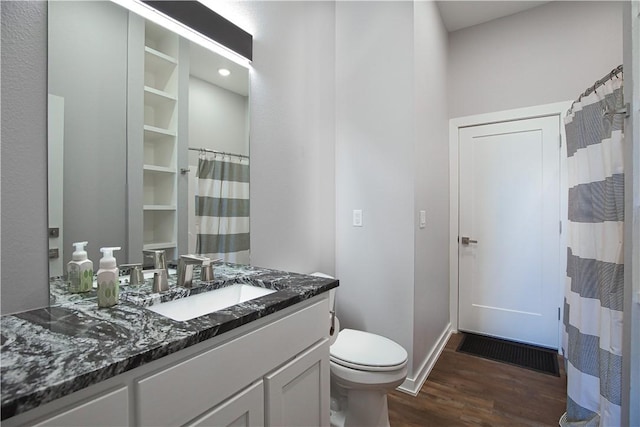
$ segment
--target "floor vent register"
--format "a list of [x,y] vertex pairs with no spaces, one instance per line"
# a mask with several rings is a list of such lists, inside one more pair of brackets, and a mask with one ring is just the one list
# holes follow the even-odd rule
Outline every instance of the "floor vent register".
[[464,336],[457,350],[459,352],[465,353],[496,361],[514,365],[555,376],[560,377],[557,352],[549,349],[501,339],[469,333],[464,333]]

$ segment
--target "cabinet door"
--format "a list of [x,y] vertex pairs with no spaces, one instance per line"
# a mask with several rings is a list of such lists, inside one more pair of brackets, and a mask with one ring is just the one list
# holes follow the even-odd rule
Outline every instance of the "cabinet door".
[[129,416],[128,393],[126,388],[122,388],[96,398],[34,425],[34,427],[55,426],[80,426],[84,427],[97,426],[129,426]]
[[246,389],[242,391],[192,423],[187,425],[190,427],[220,426],[231,427],[245,427],[254,426],[258,427],[264,425],[264,397],[263,382],[259,381]]
[[265,390],[266,396],[265,403],[266,426],[328,426],[330,413],[329,404],[330,398],[329,377],[329,344],[327,338],[316,344],[285,365],[265,377]]

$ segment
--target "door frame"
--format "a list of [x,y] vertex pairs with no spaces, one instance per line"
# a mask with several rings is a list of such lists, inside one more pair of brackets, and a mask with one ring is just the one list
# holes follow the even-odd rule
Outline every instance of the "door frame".
[[[458,242],[459,200],[459,129],[464,128],[517,120],[554,116],[558,116],[560,120],[560,138],[561,142],[560,159],[560,196],[567,191],[566,150],[566,140],[563,119],[572,104],[572,100],[554,103],[455,118],[449,119],[449,145],[450,225],[449,239],[450,315],[451,328],[454,332],[458,332],[459,307],[459,263],[458,254],[459,246]],[[564,286],[566,273],[566,257],[561,255],[566,253],[567,207],[567,197],[560,197],[560,215],[562,226],[562,232],[560,236],[560,275],[558,279],[561,284],[556,295],[558,307],[563,307]],[[558,343],[562,343],[563,310],[561,309],[558,330]],[[557,350],[561,350],[561,344]]]

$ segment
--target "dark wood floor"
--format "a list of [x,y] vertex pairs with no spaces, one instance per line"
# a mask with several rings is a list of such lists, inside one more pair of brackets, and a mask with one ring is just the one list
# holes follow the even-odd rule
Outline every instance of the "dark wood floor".
[[558,426],[558,421],[565,411],[566,399],[566,375],[560,362],[561,376],[557,377],[502,363],[484,359],[455,351],[462,338],[462,334],[453,334],[417,397],[396,391],[391,392],[388,396],[389,415],[391,427],[420,426]]

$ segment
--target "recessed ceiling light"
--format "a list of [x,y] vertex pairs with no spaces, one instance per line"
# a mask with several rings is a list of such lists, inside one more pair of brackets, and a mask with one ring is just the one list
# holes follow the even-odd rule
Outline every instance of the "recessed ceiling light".
[[217,70],[220,75],[225,77],[230,75],[231,74],[230,70],[229,70],[225,68],[221,68]]

